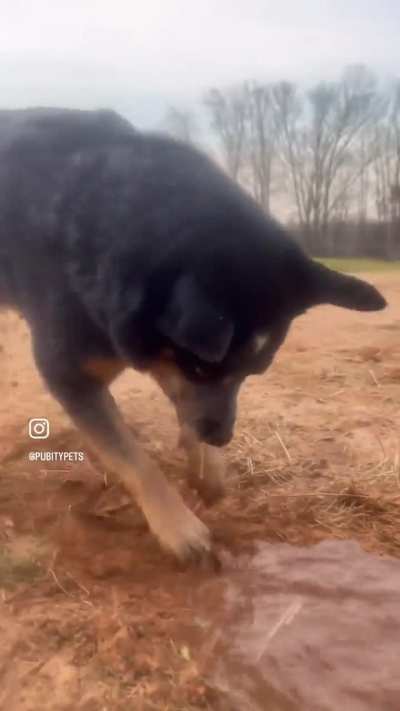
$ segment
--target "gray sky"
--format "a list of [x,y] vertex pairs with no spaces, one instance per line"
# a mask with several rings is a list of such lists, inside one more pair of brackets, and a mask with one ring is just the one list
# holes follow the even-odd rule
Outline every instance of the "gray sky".
[[392,77],[400,74],[400,0],[256,0],[61,0],[0,0],[0,71],[1,83],[0,106],[4,108],[37,105],[71,106],[84,108],[111,107],[121,111],[140,127],[158,126],[168,105],[193,107],[210,85],[222,85],[248,78],[271,80],[285,78],[306,82],[322,78],[334,79],[346,63],[365,62],[380,75]]

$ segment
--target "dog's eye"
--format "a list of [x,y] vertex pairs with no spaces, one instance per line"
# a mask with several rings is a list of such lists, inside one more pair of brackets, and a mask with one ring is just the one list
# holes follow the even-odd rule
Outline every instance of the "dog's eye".
[[195,374],[199,377],[205,377],[205,371],[199,366],[195,366],[194,370]]

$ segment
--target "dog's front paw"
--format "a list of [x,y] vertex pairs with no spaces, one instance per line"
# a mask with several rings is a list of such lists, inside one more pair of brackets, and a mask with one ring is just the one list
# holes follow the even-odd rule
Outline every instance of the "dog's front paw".
[[162,547],[173,553],[179,560],[184,561],[200,559],[210,553],[211,547],[210,532],[203,522],[182,503],[182,507],[178,515],[166,521],[162,527],[153,531],[158,538]]
[[177,492],[172,489],[168,489],[168,496],[154,506],[154,502],[143,502],[142,506],[150,528],[164,549],[174,554],[179,560],[184,561],[200,559],[211,552],[210,530],[200,520],[185,504]]

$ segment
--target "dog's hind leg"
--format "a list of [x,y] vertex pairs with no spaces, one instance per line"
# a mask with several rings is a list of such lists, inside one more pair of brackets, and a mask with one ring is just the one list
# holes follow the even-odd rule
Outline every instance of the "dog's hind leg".
[[96,377],[88,375],[86,365],[80,369],[59,365],[65,362],[62,358],[49,358],[49,351],[41,348],[35,352],[37,365],[52,393],[63,406],[78,429],[82,432],[105,466],[115,473],[140,506],[151,530],[158,539],[162,547],[174,553],[178,558],[183,559],[200,556],[210,550],[210,539],[208,529],[186,506],[177,491],[171,487],[160,470],[136,441],[123,419],[113,399],[98,372]]

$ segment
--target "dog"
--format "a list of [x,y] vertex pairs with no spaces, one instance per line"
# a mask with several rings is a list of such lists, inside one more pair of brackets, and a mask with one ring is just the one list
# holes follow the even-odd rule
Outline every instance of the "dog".
[[[295,318],[310,308],[323,303],[367,312],[384,308],[386,299],[371,285],[354,277],[337,273],[311,260],[279,224],[264,213],[255,201],[199,150],[165,136],[140,132],[113,111],[86,111],[40,108],[0,112],[0,304],[20,311],[30,327],[34,360],[43,380],[108,470],[115,472],[141,508],[151,530],[163,547],[182,560],[211,552],[210,531],[186,505],[128,429],[107,387],[127,366],[151,374],[174,404],[192,472],[192,484],[212,500],[224,491],[218,452],[233,437],[238,390],[248,375],[265,373]],[[204,478],[198,475],[202,463]]]

